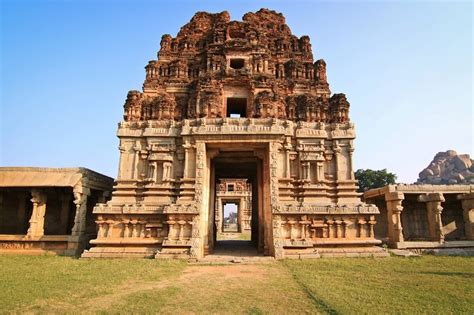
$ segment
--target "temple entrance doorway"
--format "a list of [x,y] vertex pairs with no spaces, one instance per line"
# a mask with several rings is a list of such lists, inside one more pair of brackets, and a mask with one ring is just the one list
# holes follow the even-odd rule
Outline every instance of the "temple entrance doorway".
[[219,256],[257,256],[265,254],[267,246],[265,240],[264,210],[266,205],[264,198],[264,174],[263,169],[264,161],[261,157],[265,154],[257,156],[254,149],[250,148],[240,151],[219,147],[218,152],[214,154],[211,160],[209,214],[209,238],[206,250],[206,255]]

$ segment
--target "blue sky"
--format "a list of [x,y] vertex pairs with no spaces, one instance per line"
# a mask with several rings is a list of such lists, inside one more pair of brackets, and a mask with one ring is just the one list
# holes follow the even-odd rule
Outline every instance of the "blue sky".
[[266,7],[283,13],[294,35],[310,35],[315,60],[322,58],[327,62],[329,84],[333,93],[346,93],[351,105],[351,119],[356,125],[357,135],[354,168],[386,169],[397,174],[400,182],[412,182],[438,151],[452,149],[473,155],[473,110],[472,25],[473,7],[470,1],[245,1],[16,1],[3,0],[1,4],[1,47],[0,166],[88,167],[115,178],[118,166],[118,140],[115,135],[118,121],[122,118],[122,107],[128,90],[141,88],[145,76],[144,65],[156,56],[162,34],[169,33],[174,36],[196,11],[218,12],[228,10],[233,20],[240,20],[244,13]]

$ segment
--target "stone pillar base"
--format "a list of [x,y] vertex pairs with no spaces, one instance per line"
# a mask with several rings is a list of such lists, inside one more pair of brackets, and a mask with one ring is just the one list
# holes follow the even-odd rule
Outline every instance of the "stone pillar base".
[[113,247],[94,247],[88,250],[85,250],[81,256],[81,258],[154,258],[159,248],[141,247]]
[[166,260],[173,259],[183,259],[187,260],[191,259],[190,250],[189,248],[163,248],[163,249],[157,252],[154,257],[156,259]]

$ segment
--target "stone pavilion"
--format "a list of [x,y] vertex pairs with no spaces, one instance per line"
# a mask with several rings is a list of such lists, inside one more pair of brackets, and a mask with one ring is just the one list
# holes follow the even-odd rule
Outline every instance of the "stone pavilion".
[[0,253],[15,253],[38,254],[80,255],[84,249],[89,247],[89,240],[96,237],[96,224],[92,211],[95,204],[106,202],[110,197],[114,179],[85,168],[50,168],[28,167],[0,167]]

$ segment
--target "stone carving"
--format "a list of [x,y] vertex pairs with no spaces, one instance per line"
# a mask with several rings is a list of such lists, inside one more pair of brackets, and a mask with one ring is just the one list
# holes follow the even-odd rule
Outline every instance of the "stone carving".
[[[348,106],[340,106],[349,103],[336,100],[334,110],[328,111],[328,97],[330,93],[326,76],[326,62],[321,59],[313,63],[310,40],[308,36],[297,37],[291,34],[282,15],[274,11],[262,9],[257,12],[244,15],[242,22],[230,21],[228,12],[214,14],[199,12],[183,27],[175,38],[167,34],[163,35],[160,44],[159,59],[150,61],[146,68],[146,79],[144,83],[144,93],[130,91],[124,106],[124,121],[184,119],[201,118],[225,118],[224,105],[224,86],[221,82],[231,73],[238,76],[252,74],[254,82],[262,85],[268,90],[257,92],[249,102],[254,107],[246,114],[255,118],[273,118],[312,121],[331,121],[340,122],[348,117]],[[309,91],[295,108],[293,98],[285,100],[289,90],[293,90],[295,82],[304,85]],[[235,66],[233,57],[224,55],[222,51],[232,49],[250,49],[254,51],[248,60],[235,58],[241,63]],[[179,87],[187,90],[186,97],[180,92],[162,92],[170,82]],[[161,90],[157,97],[153,90]],[[298,98],[299,93],[289,93]],[[210,45],[214,45],[212,49],[204,49]]]
[[326,63],[323,59],[319,59],[321,60],[316,61],[315,66],[316,78],[318,82],[325,83],[327,82],[326,69]]
[[419,178],[416,183],[431,184],[474,184],[474,160],[472,160],[468,154],[460,154],[459,156],[455,150],[449,150],[445,152],[440,152],[436,154],[432,162],[423,171],[419,173]]
[[347,100],[345,95],[341,93],[342,94],[335,94],[331,97],[329,101],[330,103],[329,107],[330,107],[331,122],[342,123],[347,122],[349,119],[348,113],[350,104]]
[[124,120],[127,121],[136,121],[141,120],[142,114],[141,102],[140,102],[142,94],[138,91],[130,91],[129,93],[128,91],[127,99],[124,106]]

